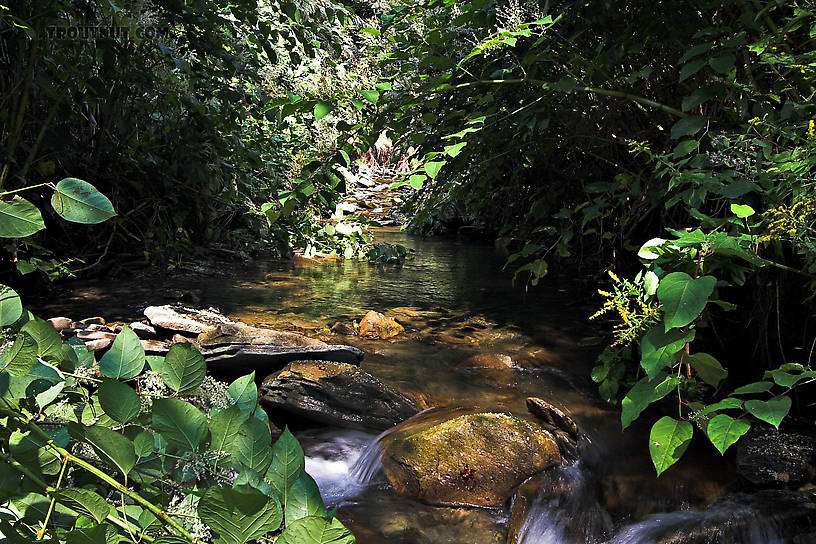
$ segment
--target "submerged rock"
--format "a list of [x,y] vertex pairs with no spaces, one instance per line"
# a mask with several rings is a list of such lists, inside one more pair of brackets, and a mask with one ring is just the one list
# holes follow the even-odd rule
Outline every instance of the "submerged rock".
[[218,325],[232,323],[229,319],[212,309],[200,310],[173,305],[166,305],[162,306],[152,306],[145,309],[144,314],[153,326],[173,331],[198,334],[214,329]]
[[356,331],[355,331],[354,327],[346,323],[341,322],[337,321],[331,328],[330,331],[334,334],[344,335],[349,336],[354,335]]
[[261,386],[259,394],[261,404],[283,410],[316,421],[350,428],[384,430],[416,414],[418,410],[410,400],[358,367],[350,364],[325,361],[297,361],[290,364],[283,370],[266,378]]
[[360,322],[358,333],[360,337],[387,339],[398,335],[404,332],[404,328],[397,321],[378,312],[374,311],[369,311]]
[[737,443],[737,465],[739,473],[752,484],[762,487],[777,486],[795,486],[812,481],[816,472],[816,437],[804,434],[779,431],[770,427],[765,426],[754,428]]
[[500,506],[507,500],[518,485],[530,476],[560,463],[561,456],[554,437],[538,425],[514,415],[503,413],[474,413],[410,428],[394,437],[385,448],[382,461],[388,480],[398,493],[434,504],[451,505]]

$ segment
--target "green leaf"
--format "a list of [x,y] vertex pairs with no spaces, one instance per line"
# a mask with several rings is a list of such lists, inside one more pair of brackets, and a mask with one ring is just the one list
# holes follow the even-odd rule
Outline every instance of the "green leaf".
[[0,356],[0,372],[6,371],[13,376],[24,376],[30,372],[37,358],[38,347],[37,343],[29,333],[21,331],[18,335],[11,347],[7,348]]
[[68,221],[85,224],[95,224],[103,222],[116,215],[110,200],[102,194],[91,184],[75,178],[65,178],[56,184],[56,189],[51,199],[52,206],[59,215]]
[[451,157],[454,158],[460,154],[462,150],[467,144],[467,142],[462,142],[452,145],[448,145],[444,147],[444,152]]
[[421,189],[424,183],[427,178],[425,175],[416,174],[410,176],[409,180],[410,186],[417,190]]
[[360,94],[368,101],[373,104],[377,104],[380,96],[380,92],[373,90],[359,90]]
[[665,415],[653,425],[650,435],[649,450],[658,476],[676,462],[687,449],[693,435],[693,425],[687,421],[679,421]]
[[722,454],[742,436],[750,429],[750,424],[741,420],[737,420],[725,414],[719,414],[710,420],[706,429],[706,433],[712,443],[718,450]]
[[211,439],[209,448],[213,451],[219,451],[228,452],[236,439],[242,426],[249,419],[249,413],[242,410],[238,404],[229,407],[214,414],[209,424]]
[[132,442],[124,436],[110,429],[97,425],[86,427],[73,423],[68,423],[69,434],[76,439],[84,441],[91,445],[98,456],[105,462],[126,476],[136,464],[135,448]]
[[644,378],[635,384],[623,399],[621,405],[621,418],[622,428],[627,428],[642,412],[651,403],[661,399],[674,389],[681,381],[678,377],[660,373],[653,379]]
[[99,387],[98,391],[99,403],[106,414],[119,423],[126,423],[132,420],[139,414],[141,407],[139,396],[133,388],[117,380],[111,379],[105,379]]
[[154,450],[155,438],[150,432],[144,431],[136,435],[133,440],[136,455],[140,458],[146,457],[153,453]]
[[745,409],[753,416],[772,425],[778,429],[780,423],[790,410],[792,402],[788,396],[781,396],[768,401],[752,400],[745,402]]
[[659,278],[653,271],[649,270],[644,276],[644,285],[645,293],[649,296],[653,296],[656,292],[659,285]]
[[[210,487],[199,501],[197,509],[199,516],[215,534],[215,544],[242,544],[256,539],[279,528],[282,521],[281,507],[277,500],[249,486],[238,486],[234,488]],[[299,544],[306,544],[306,540]]]
[[194,345],[188,342],[173,344],[165,357],[165,361],[161,371],[161,375],[164,382],[174,393],[178,394],[197,387],[203,382],[206,372],[206,362],[204,358]]
[[[114,529],[109,525],[105,523],[95,525],[91,527],[83,527],[74,529],[65,533],[65,544],[106,544],[112,541],[108,536],[109,529]],[[116,538],[115,531],[111,530],[111,537]]]
[[697,59],[686,64],[681,68],[679,76],[679,82],[681,82],[697,73],[702,67],[706,65],[706,61],[703,59]]
[[0,284],[0,327],[4,327],[12,325],[18,321],[23,316],[23,307],[18,293],[9,287]]
[[700,411],[699,416],[704,416],[719,410],[728,409],[738,409],[742,407],[743,401],[739,399],[728,397],[718,402],[705,407]]
[[687,343],[693,341],[695,334],[693,330],[686,333],[678,329],[665,332],[663,326],[659,325],[649,330],[641,340],[641,365],[646,372],[649,379],[654,378],[660,370],[673,363],[675,354],[684,348]]
[[676,145],[673,151],[673,157],[676,159],[682,158],[698,148],[699,144],[698,140],[684,140]]
[[736,58],[734,54],[730,53],[722,53],[710,59],[708,64],[717,72],[724,75],[729,74],[735,65]]
[[295,520],[310,516],[325,517],[325,506],[316,483],[307,473],[303,472],[293,484],[290,490],[287,501],[285,505],[285,520],[286,526],[290,526]]
[[71,509],[81,514],[94,519],[99,522],[105,519],[110,513],[111,507],[105,499],[95,492],[89,489],[75,487],[57,490],[54,494],[58,502]]
[[315,120],[319,120],[326,116],[334,110],[334,106],[332,104],[322,101],[320,101],[315,105],[314,110],[314,114]]
[[32,203],[18,196],[14,196],[13,200],[7,201],[0,201],[0,237],[9,238],[21,238],[29,236],[45,228],[41,213]]
[[310,516],[296,520],[290,525],[288,524],[276,542],[276,544],[353,544],[357,541],[349,529],[342,525],[340,521],[335,518],[328,519],[323,517]]
[[349,100],[356,109],[361,111],[364,107],[364,103],[357,99],[353,99],[353,98]]
[[255,383],[255,371],[247,375],[240,377],[230,384],[228,391],[228,396],[237,403],[243,412],[248,413],[253,412],[256,408],[258,400],[258,394],[257,387]]
[[134,378],[142,372],[146,361],[144,349],[138,336],[126,324],[116,337],[110,348],[101,359],[98,364],[101,374],[106,377],[120,379],[127,379]]
[[711,355],[704,353],[695,353],[689,359],[689,363],[700,376],[704,382],[716,388],[722,380],[728,375],[728,371],[724,369],[720,363]]
[[208,429],[206,417],[195,407],[190,403],[177,399],[167,398],[169,399],[158,399],[153,402],[152,419],[153,426],[170,445],[181,451],[195,451],[207,435]]
[[273,487],[281,503],[286,504],[288,500],[288,493],[290,488],[305,469],[305,460],[303,451],[297,440],[291,433],[287,427],[272,448],[272,462],[266,474],[266,479]]
[[34,318],[23,325],[20,332],[25,332],[31,335],[37,344],[37,355],[44,360],[55,361],[60,361],[62,357],[62,340],[59,334],[51,324],[39,318]]
[[751,216],[755,214],[755,210],[750,206],[746,205],[732,204],[730,206],[731,212],[739,218],[746,218]]
[[671,139],[679,139],[685,136],[692,136],[701,130],[707,123],[707,118],[697,115],[691,115],[681,119],[672,126],[671,133]]
[[446,161],[438,161],[434,162],[428,162],[424,164],[424,169],[430,178],[435,179],[441,169],[446,163]]
[[764,381],[760,381],[756,382],[742,386],[734,390],[731,394],[735,395],[750,394],[761,393],[765,392],[770,391],[774,384]]
[[230,455],[232,462],[235,466],[240,466],[262,474],[268,469],[272,460],[273,451],[271,447],[271,435],[268,423],[252,416],[241,425],[232,442],[226,445],[226,450]]
[[712,293],[716,284],[716,279],[712,276],[705,276],[695,279],[683,272],[672,272],[662,279],[656,293],[658,298],[663,305],[665,330],[667,331],[673,328],[686,326],[696,319],[703,311],[709,297]]

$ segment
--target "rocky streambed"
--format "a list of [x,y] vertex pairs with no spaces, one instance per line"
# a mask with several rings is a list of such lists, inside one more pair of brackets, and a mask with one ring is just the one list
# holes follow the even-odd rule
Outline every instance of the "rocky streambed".
[[[415,391],[401,391],[361,368],[365,350],[340,342],[364,339],[369,350],[405,340],[411,333],[394,318],[372,311],[352,323],[337,323],[317,338],[294,332],[252,326],[230,319],[214,309],[195,309],[178,304],[146,307],[143,320],[108,325],[101,316],[78,321],[61,316],[48,320],[65,338],[82,340],[90,351],[104,352],[124,325],[136,332],[148,354],[165,354],[173,343],[192,342],[205,357],[210,373],[227,378],[254,371],[259,384],[260,401],[276,424],[301,429],[311,465],[329,503],[340,507],[341,518],[357,530],[358,542],[489,542],[513,544],[576,543],[618,543],[811,542],[816,536],[816,498],[810,489],[815,474],[816,438],[764,428],[754,431],[738,449],[740,491],[722,495],[709,504],[681,504],[678,510],[658,513],[659,505],[652,504],[635,520],[636,508],[622,508],[613,485],[627,484],[609,473],[590,434],[554,399],[526,396],[523,409],[501,410],[437,403]],[[528,358],[497,353],[484,353],[469,357],[455,366],[491,378],[508,378],[514,370],[542,367]],[[389,504],[405,518],[375,519],[360,513],[370,503],[374,512]],[[443,526],[460,528],[459,536],[439,529]],[[344,449],[350,435],[356,438],[357,446]],[[640,499],[629,491],[628,501]]]
[[[648,454],[648,425],[636,423],[623,433],[618,410],[599,401],[594,384],[587,378],[600,345],[585,322],[593,310],[572,283],[550,280],[545,290],[521,291],[500,271],[505,258],[492,246],[461,239],[419,239],[388,231],[384,240],[416,249],[416,258],[397,268],[339,261],[316,266],[279,262],[241,266],[229,275],[76,284],[60,296],[62,305],[37,308],[39,315],[103,315],[107,318],[51,320],[65,338],[76,337],[92,350],[106,350],[120,326],[129,326],[139,335],[148,354],[163,354],[175,342],[194,342],[205,356],[210,373],[225,380],[254,370],[263,406],[279,429],[289,424],[305,448],[307,470],[317,481],[326,501],[363,543],[449,544],[716,543],[814,542],[814,438],[798,431],[758,428],[724,459],[703,441],[693,443],[683,460],[656,479]],[[216,304],[224,313],[201,307]]]

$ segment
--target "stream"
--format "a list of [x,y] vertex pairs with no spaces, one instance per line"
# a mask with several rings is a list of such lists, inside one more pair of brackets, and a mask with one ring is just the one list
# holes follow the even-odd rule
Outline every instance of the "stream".
[[[302,425],[294,427],[307,455],[306,468],[318,483],[327,506],[338,508],[338,517],[354,531],[359,543],[503,543],[510,531],[518,544],[609,542],[613,544],[687,542],[672,538],[711,524],[737,524],[740,528],[721,542],[760,543],[778,542],[773,520],[763,518],[759,509],[737,493],[737,475],[709,444],[697,439],[682,461],[657,479],[648,454],[648,425],[639,421],[622,433],[618,409],[601,402],[588,376],[601,345],[586,317],[595,311],[585,286],[569,278],[548,278],[535,290],[511,284],[512,274],[502,269],[506,257],[491,244],[450,237],[417,238],[394,229],[376,230],[378,239],[413,247],[416,256],[401,266],[381,266],[345,261],[316,265],[299,262],[258,262],[234,265],[227,276],[116,281],[102,280],[70,284],[59,302],[36,308],[41,315],[104,316],[110,321],[138,320],[144,307],[191,299],[188,305],[217,307],[230,317],[252,325],[299,332],[334,343],[348,343],[367,352],[360,367],[407,395],[446,409],[430,409],[423,417],[440,417],[438,413],[461,408],[526,413],[525,398],[536,395],[560,407],[577,421],[586,435],[580,442],[581,462],[561,468],[552,478],[569,493],[554,497],[548,493],[533,498],[524,518],[511,524],[510,508],[435,507],[397,495],[384,478],[379,458],[392,429],[379,436],[360,431]],[[336,321],[351,322],[373,309],[398,319],[407,333],[390,340],[368,340],[357,337],[333,335],[327,331]],[[512,366],[491,362],[513,360]]]

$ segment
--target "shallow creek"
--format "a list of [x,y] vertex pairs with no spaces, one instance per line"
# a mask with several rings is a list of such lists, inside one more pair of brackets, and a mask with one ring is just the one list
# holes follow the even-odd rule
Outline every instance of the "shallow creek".
[[[452,238],[414,238],[395,230],[380,230],[378,237],[416,249],[416,257],[400,267],[344,262],[312,265],[283,262],[236,263],[227,277],[114,282],[100,281],[69,285],[70,292],[59,304],[38,309],[42,315],[104,316],[110,320],[136,320],[145,306],[175,302],[180,294],[193,298],[198,306],[216,306],[232,318],[254,325],[301,332],[335,343],[349,343],[367,351],[361,367],[401,391],[432,406],[525,412],[525,398],[538,395],[561,407],[576,419],[587,435],[582,445],[582,462],[559,473],[574,492],[567,500],[534,500],[525,519],[516,529],[518,543],[535,544],[586,542],[575,526],[601,523],[614,543],[664,542],[665,537],[697,523],[731,515],[757,518],[750,506],[705,508],[735,488],[736,476],[707,443],[692,447],[684,460],[657,479],[648,456],[647,429],[639,424],[621,433],[618,411],[600,402],[588,375],[600,347],[586,319],[593,310],[591,301],[578,294],[588,291],[567,279],[549,279],[533,291],[511,283],[512,275],[502,269],[504,258],[492,245]],[[307,454],[307,471],[317,480],[327,504],[357,533],[359,543],[505,543],[509,523],[509,509],[433,507],[399,496],[385,482],[379,462],[379,441],[374,434],[338,429],[305,427],[297,432]],[[391,340],[371,340],[329,334],[332,323],[358,319],[371,308],[400,320],[408,333]],[[476,367],[462,363],[475,355],[503,354],[525,367]],[[773,527],[764,525],[750,530],[739,542],[774,542]],[[445,410],[433,410],[424,417],[444,417]]]

